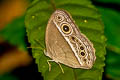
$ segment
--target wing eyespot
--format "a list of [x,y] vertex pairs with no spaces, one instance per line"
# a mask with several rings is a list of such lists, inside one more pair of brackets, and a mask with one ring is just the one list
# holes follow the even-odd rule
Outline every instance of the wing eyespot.
[[56,14],[55,16],[55,20],[58,22],[60,22],[64,21],[64,16],[60,14]]
[[66,24],[62,24],[61,28],[62,32],[66,34],[70,34],[72,30],[71,29],[70,25]]
[[84,50],[84,47],[82,46],[79,48],[82,50]]
[[86,54],[83,52],[81,52],[81,55],[84,56]]

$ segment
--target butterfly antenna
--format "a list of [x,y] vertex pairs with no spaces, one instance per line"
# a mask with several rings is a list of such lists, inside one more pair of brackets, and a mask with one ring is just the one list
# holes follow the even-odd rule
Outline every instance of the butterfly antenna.
[[44,50],[44,48],[40,47],[26,47],[29,49],[30,48],[37,49]]
[[44,45],[41,44],[39,40],[36,39],[35,42],[38,44],[43,48],[45,48]]
[[37,49],[44,50],[45,49],[43,45],[39,42],[40,41],[36,39],[35,42],[41,46],[42,47],[26,47],[29,48]]

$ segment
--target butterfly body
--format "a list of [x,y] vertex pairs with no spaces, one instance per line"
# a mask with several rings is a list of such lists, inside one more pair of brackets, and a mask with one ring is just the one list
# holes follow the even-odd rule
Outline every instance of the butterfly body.
[[48,22],[48,24],[46,30],[45,43],[46,41],[46,56],[50,57],[50,58],[56,62],[61,63],[70,67],[75,68],[79,68],[88,69],[92,68],[94,61],[95,63],[96,58],[95,54],[95,50],[92,43],[90,41],[84,34],[82,34],[70,15],[70,14],[63,10],[56,10],[51,16]]

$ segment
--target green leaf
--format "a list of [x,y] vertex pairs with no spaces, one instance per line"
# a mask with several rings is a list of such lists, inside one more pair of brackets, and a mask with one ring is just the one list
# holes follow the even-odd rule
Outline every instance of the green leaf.
[[[41,72],[43,77],[44,77],[44,80],[101,80],[102,78],[103,67],[106,65],[104,64],[105,56],[104,58],[105,52],[105,41],[106,39],[104,35],[104,27],[101,21],[99,12],[97,10],[91,3],[89,0],[50,0],[52,1],[44,0],[34,0],[29,7],[26,13],[25,24],[26,24],[26,28],[28,39],[31,44],[32,47],[41,47],[37,49],[33,48],[32,50],[33,56],[36,60],[36,62],[38,65],[39,72]],[[76,23],[79,27],[81,31],[82,32],[92,41],[96,50],[96,61],[92,69],[88,70],[82,69],[73,69],[62,64],[62,66],[65,72],[64,75],[61,71],[60,67],[54,62],[51,63],[52,67],[52,69],[49,73],[49,66],[48,68],[47,60],[49,60],[49,58],[45,56],[42,48],[46,49],[45,48],[45,31],[48,20],[53,12],[55,7],[58,8],[67,10],[72,16]],[[87,22],[84,22],[84,20],[87,20]]]
[[22,49],[26,49],[26,44],[24,38],[25,40],[25,31],[24,18],[26,16],[23,16],[14,20],[3,29],[0,31],[0,37],[4,38],[5,40],[14,45]]

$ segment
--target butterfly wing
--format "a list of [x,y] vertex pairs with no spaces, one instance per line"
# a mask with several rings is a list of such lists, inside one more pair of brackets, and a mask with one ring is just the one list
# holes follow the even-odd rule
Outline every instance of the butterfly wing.
[[95,53],[95,48],[94,50],[93,45],[90,41],[85,35],[81,33],[78,27],[76,26],[71,17],[66,11],[62,10],[56,10],[52,15],[48,23],[46,31],[46,42],[47,54],[45,54],[54,60],[54,61],[62,63],[69,66],[69,67],[76,68],[81,68],[88,69],[92,68],[94,61],[95,63],[96,58]]
[[52,59],[56,62],[59,62],[64,64],[70,67],[75,68],[79,68],[80,66],[80,65],[77,59],[74,54],[69,45],[61,34],[56,27],[57,26],[53,23],[52,16],[48,23],[46,30],[46,38],[45,36],[46,40],[45,38],[46,43],[46,47],[47,51],[46,56],[50,57]]

